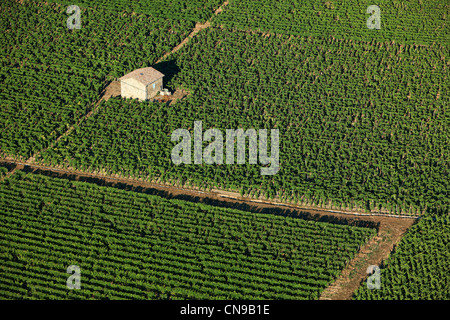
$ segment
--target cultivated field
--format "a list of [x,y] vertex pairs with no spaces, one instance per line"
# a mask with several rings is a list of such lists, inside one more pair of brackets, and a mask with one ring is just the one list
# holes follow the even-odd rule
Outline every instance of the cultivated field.
[[[419,215],[431,206],[441,207],[447,203],[444,191],[448,185],[450,120],[447,110],[449,95],[443,90],[448,80],[448,64],[442,46],[423,47],[386,44],[354,43],[344,40],[322,39],[282,36],[266,38],[262,35],[210,28],[202,31],[185,46],[156,67],[169,72],[177,71],[167,84],[171,88],[186,88],[192,94],[169,108],[162,104],[110,99],[72,135],[67,136],[37,158],[40,163],[66,166],[93,171],[105,170],[110,173],[189,184],[206,189],[216,188],[301,204],[332,208],[396,214]],[[214,127],[223,130],[231,128],[276,128],[280,130],[280,171],[274,176],[260,176],[260,165],[173,165],[170,154],[174,145],[169,135],[178,128],[186,128],[192,133],[196,120],[202,120],[204,130]]]
[[[10,299],[449,299],[450,283],[446,265],[450,257],[449,234],[450,111],[449,4],[444,1],[349,1],[185,0],[29,1],[6,0],[0,3],[0,245],[0,299]],[[175,143],[170,137],[179,128],[194,136],[195,121],[201,121],[203,132],[209,129],[279,130],[279,167],[275,175],[261,175],[261,169],[270,165],[249,162],[250,149],[246,144],[244,164],[207,163],[174,165],[172,154]],[[121,98],[119,77],[141,67],[153,67],[164,74],[164,87],[176,94],[164,103]],[[81,269],[81,290],[69,289],[67,267],[76,265]],[[81,28],[68,29],[68,5],[80,6]],[[368,266],[379,266],[381,287],[369,290]],[[372,16],[382,20],[376,28],[365,22]],[[204,137],[200,148],[207,149],[210,142]],[[276,144],[269,137],[269,154]],[[369,5],[376,5],[381,11],[368,10]]]
[[403,237],[397,248],[383,264],[381,271],[383,286],[378,290],[369,290],[366,286],[362,286],[354,295],[355,299],[363,300],[370,299],[408,300],[412,299],[429,300],[450,300],[450,278],[447,271],[450,258],[450,221],[448,216],[431,215],[423,218],[409,230],[407,235]]
[[[450,35],[450,29],[448,25],[450,6],[448,2],[439,0],[397,1],[381,0],[377,1],[367,0],[352,1],[336,0],[311,0],[306,2],[299,0],[284,1],[256,0],[230,0],[225,12],[212,21],[217,25],[224,25],[239,30],[250,30],[283,34],[289,34],[316,37],[331,36],[341,39],[346,39],[383,42],[385,41],[405,44],[430,45],[436,42],[447,46]],[[369,9],[370,6],[378,6],[380,16],[380,28],[375,31],[366,27],[368,18],[373,14],[375,9]]]
[[[375,229],[332,224],[266,214],[252,214],[239,210],[227,209],[179,200],[166,200],[160,197],[38,175],[19,172],[0,184],[0,200],[2,209],[1,243],[4,248],[1,255],[0,295],[4,298],[100,298],[231,299],[317,299],[321,292],[335,277],[361,246],[375,234]],[[64,282],[55,282],[55,278],[63,277],[67,266],[77,264],[83,271],[83,291],[67,291]]]
[[176,21],[128,13],[113,12],[100,9],[83,8],[81,12],[83,16],[83,29],[68,31],[66,24],[66,6],[35,4],[29,1],[20,4],[15,1],[2,1],[0,15],[1,40],[0,77],[2,84],[0,91],[0,102],[2,106],[0,113],[0,156],[26,159],[46,147],[93,108],[101,92],[111,80],[135,69],[155,62],[161,56],[181,41],[195,25],[193,22],[181,20]]

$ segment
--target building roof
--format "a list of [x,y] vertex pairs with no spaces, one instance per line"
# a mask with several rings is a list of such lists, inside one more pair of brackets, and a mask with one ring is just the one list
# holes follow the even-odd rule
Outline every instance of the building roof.
[[151,84],[152,83],[164,77],[164,74],[151,67],[145,67],[147,68],[143,68],[137,69],[127,74],[120,78],[120,80],[133,79],[134,79],[140,82],[145,85]]

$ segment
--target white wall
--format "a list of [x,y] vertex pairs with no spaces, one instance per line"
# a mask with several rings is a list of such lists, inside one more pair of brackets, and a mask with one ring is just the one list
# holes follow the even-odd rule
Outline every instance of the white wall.
[[141,100],[145,100],[146,98],[146,90],[145,86],[138,81],[134,79],[127,79],[121,81],[121,96],[125,98],[137,98]]

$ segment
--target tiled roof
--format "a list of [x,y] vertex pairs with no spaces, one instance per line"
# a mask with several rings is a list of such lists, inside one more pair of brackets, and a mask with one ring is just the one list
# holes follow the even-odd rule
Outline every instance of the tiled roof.
[[145,85],[148,85],[161,78],[165,75],[151,67],[145,67],[147,68],[143,68],[137,69],[127,74],[120,78],[120,80],[124,80],[132,78],[140,82]]

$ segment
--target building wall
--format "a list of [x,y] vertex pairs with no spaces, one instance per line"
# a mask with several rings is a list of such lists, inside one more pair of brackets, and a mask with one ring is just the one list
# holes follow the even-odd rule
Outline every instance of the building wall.
[[146,98],[146,93],[145,86],[140,83],[140,82],[133,79],[129,79],[125,80],[121,80],[121,96],[125,98],[137,98],[141,100],[145,100]]
[[[163,89],[163,78],[162,78],[152,83],[147,86],[147,99],[150,99],[154,97],[157,93]],[[153,89],[153,84],[155,84],[155,89]]]

